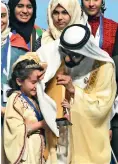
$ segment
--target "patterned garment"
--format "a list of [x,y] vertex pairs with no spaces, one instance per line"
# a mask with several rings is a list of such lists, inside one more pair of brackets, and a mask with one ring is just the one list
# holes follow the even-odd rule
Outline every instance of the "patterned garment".
[[[118,23],[115,22],[109,19],[103,17],[103,42],[102,49],[106,51],[111,57],[112,55],[113,49],[115,41],[116,32],[118,27]],[[89,23],[91,27],[92,31],[92,33],[95,37],[98,28],[99,26],[99,24],[100,20],[98,16],[97,18],[91,19],[89,19]]]
[[[28,51],[24,49],[25,48],[18,47],[20,46],[18,43],[17,48],[14,44],[14,42],[12,45],[12,41],[9,49],[10,58],[9,56],[8,58],[8,52],[5,51],[5,49],[6,43],[1,49],[1,62],[2,64],[5,60],[6,58],[6,64],[4,65],[4,69],[1,69],[1,88],[2,92],[1,97],[1,105],[5,107],[6,105],[6,100],[4,100],[3,95],[6,95],[6,90],[3,89],[5,85],[9,84],[8,83],[9,78],[10,80],[12,70],[12,66],[15,61],[19,58],[19,56],[23,55]],[[22,39],[21,41],[19,38],[19,42],[21,42],[20,44],[22,44]],[[8,70],[8,66],[9,64],[9,68]],[[23,47],[23,45],[21,46]]]
[[[34,123],[38,121],[36,117],[35,113],[33,109],[26,100],[22,97],[20,92],[15,92],[9,97],[8,101],[5,114],[4,123],[4,145],[6,158],[9,160],[9,163],[30,164],[45,164],[45,161],[43,157],[43,154],[45,147],[44,137],[43,134],[40,129],[38,131],[34,132],[33,132],[29,134],[29,129],[28,125],[25,124],[25,120],[27,120],[32,123]],[[35,105],[36,109],[40,112],[38,106],[34,100],[31,100],[34,105]],[[12,150],[14,150],[14,154],[13,152]]]
[[42,36],[40,36],[35,42],[33,50],[35,52],[40,46],[41,48],[41,40]]

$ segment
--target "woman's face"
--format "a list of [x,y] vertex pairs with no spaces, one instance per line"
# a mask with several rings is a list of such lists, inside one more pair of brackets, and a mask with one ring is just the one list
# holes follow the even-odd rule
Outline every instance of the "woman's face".
[[83,1],[83,5],[84,11],[85,11],[87,15],[94,16],[99,16],[100,14],[100,12],[102,4],[102,0],[81,0]]
[[1,7],[1,32],[3,32],[6,28],[8,23],[8,19],[7,12],[5,8]]
[[15,8],[15,15],[18,21],[22,22],[23,23],[27,23],[31,18],[33,14],[33,7],[30,1],[28,0],[20,0],[16,7]]
[[58,5],[54,10],[52,14],[53,23],[55,27],[59,30],[63,30],[69,23],[71,19],[70,15],[68,13],[62,6]]

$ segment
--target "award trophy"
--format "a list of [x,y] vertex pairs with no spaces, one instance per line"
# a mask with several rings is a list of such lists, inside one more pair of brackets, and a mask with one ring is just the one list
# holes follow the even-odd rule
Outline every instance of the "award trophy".
[[65,126],[72,125],[72,123],[65,117],[64,116],[64,110],[66,114],[69,115],[69,113],[68,109],[63,109],[63,107],[61,105],[62,101],[66,98],[69,101],[70,98],[69,97],[64,86],[60,85],[57,85],[57,82],[56,75],[60,73],[60,72],[62,73],[64,69],[63,66],[64,68],[63,64],[64,66],[63,61],[58,71],[57,72],[57,73],[53,79],[51,79],[47,86],[46,92],[48,95],[49,96],[54,100],[57,106],[57,120],[56,118],[57,126],[61,127],[59,126]]

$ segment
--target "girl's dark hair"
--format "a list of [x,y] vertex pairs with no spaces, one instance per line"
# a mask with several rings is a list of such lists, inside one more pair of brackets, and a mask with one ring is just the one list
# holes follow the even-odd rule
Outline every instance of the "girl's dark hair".
[[[103,0],[102,1],[101,11],[104,15],[104,13],[106,9],[105,5],[105,1]],[[81,4],[82,8],[84,7],[83,2],[83,0],[81,0]]]
[[39,66],[40,67],[35,67],[35,66],[31,68],[26,68],[27,65],[30,65],[37,64],[33,61],[35,60],[31,60],[25,59],[27,60],[24,60],[18,63],[15,67],[11,75],[11,78],[8,82],[9,85],[11,89],[7,92],[7,97],[9,97],[14,91],[19,90],[20,90],[20,88],[16,81],[17,77],[18,78],[22,81],[23,81],[29,77],[29,75],[33,72],[31,71],[38,70],[42,71],[44,69],[42,68]]

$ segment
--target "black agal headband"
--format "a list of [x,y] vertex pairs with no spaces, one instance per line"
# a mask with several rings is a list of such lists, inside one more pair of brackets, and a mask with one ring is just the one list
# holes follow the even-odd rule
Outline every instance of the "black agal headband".
[[72,25],[71,25],[65,28],[62,33],[60,37],[60,43],[64,48],[72,50],[80,49],[81,48],[86,44],[90,37],[90,32],[88,27],[80,24],[74,24]]

